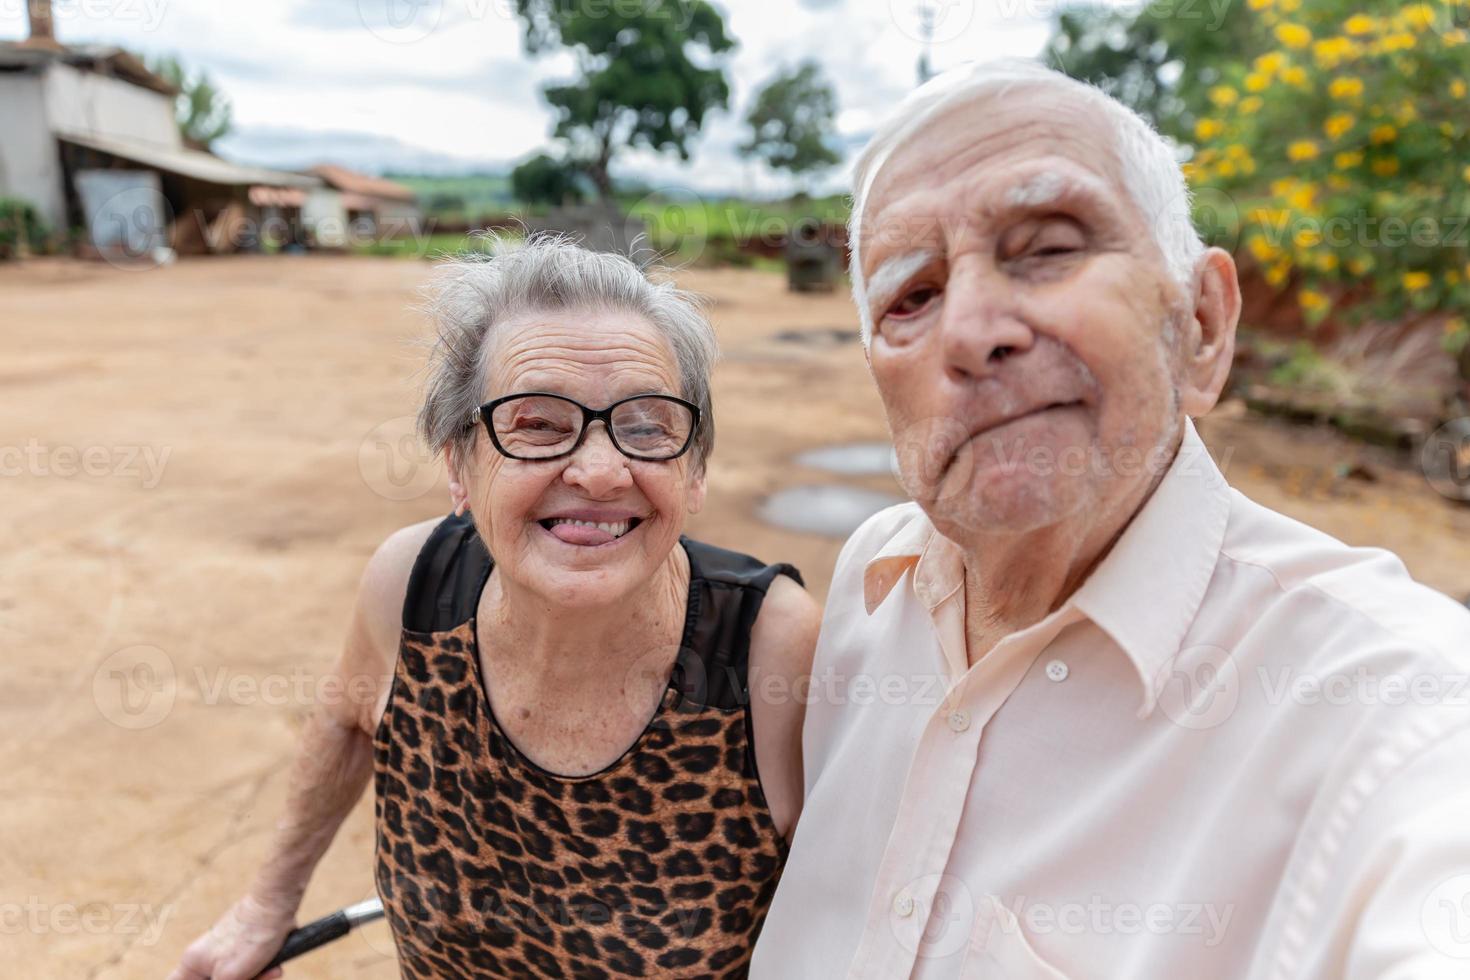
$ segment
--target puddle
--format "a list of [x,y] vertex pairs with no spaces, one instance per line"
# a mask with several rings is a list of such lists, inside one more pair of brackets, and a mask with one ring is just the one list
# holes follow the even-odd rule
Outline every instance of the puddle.
[[843,475],[854,476],[896,474],[896,457],[891,445],[885,442],[864,442],[824,447],[807,451],[797,456],[794,461],[801,465]]
[[789,488],[773,493],[761,506],[759,516],[766,523],[796,531],[846,538],[869,517],[887,507],[904,502],[902,498],[877,491],[833,485],[809,485]]

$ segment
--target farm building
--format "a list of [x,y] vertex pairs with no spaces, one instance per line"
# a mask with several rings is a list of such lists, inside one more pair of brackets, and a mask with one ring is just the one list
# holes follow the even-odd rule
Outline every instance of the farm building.
[[105,45],[62,45],[54,38],[49,0],[30,0],[31,36],[25,41],[0,43],[0,187],[0,195],[29,202],[52,231],[84,228],[86,243],[101,254],[137,257],[169,248],[183,252],[226,251],[242,245],[241,229],[259,219],[259,210],[249,199],[252,186],[307,192],[323,183],[315,177],[237,165],[185,144],[175,122],[175,89],[126,50]]
[[319,178],[340,195],[340,206],[346,221],[355,231],[391,237],[412,232],[422,220],[415,192],[408,187],[383,178],[362,174],[340,166],[324,164],[312,168],[307,172]]

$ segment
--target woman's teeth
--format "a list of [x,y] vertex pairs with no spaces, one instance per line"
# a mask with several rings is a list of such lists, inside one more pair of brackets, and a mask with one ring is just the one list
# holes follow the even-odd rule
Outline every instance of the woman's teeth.
[[560,518],[554,518],[544,522],[548,528],[560,524],[567,524],[597,528],[611,535],[615,538],[623,536],[629,530],[632,522],[628,520],[617,522],[597,522]]

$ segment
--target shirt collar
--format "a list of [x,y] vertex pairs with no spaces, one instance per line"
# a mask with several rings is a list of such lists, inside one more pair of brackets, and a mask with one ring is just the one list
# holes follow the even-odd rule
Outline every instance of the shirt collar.
[[[1198,610],[1218,560],[1230,509],[1229,487],[1190,420],[1186,419],[1181,445],[1166,474],[1105,557],[1059,613],[1072,606],[1109,635],[1135,666],[1145,693],[1138,715],[1145,718],[1155,707],[1181,643]],[[964,576],[960,547],[938,533],[925,515],[917,509],[864,568],[864,606],[871,616],[908,569],[914,568],[914,592],[931,612],[963,586]]]

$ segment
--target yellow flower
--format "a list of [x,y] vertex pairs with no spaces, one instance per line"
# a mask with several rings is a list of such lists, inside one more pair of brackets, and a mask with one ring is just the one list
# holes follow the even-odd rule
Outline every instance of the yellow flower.
[[1289,259],[1283,259],[1269,266],[1265,272],[1265,278],[1271,286],[1282,286],[1286,281],[1290,272],[1291,264]]
[[1419,3],[1404,8],[1400,14],[1402,22],[1413,29],[1421,31],[1427,31],[1434,25],[1435,15],[1433,8],[1428,3]]
[[1197,121],[1195,128],[1195,134],[1198,139],[1203,140],[1209,140],[1223,132],[1224,128],[1223,123],[1214,119],[1207,118]]
[[1363,160],[1363,153],[1360,151],[1346,151],[1335,154],[1334,159],[1334,165],[1336,169],[1342,170],[1351,169],[1361,164]]
[[1280,0],[1280,9],[1284,12],[1291,13],[1299,9],[1301,5],[1301,0]]
[[1394,158],[1377,158],[1372,161],[1371,168],[1372,172],[1378,176],[1394,176],[1399,172],[1400,166],[1398,159]]
[[1399,105],[1395,111],[1395,118],[1400,125],[1407,125],[1412,122],[1417,118],[1417,110],[1411,102],[1406,100]]
[[1450,285],[1456,285],[1461,281],[1461,276],[1457,270],[1450,270],[1445,273],[1445,282]]
[[1236,165],[1233,161],[1227,160],[1223,160],[1217,165],[1216,170],[1217,175],[1224,178],[1234,177],[1238,171]]
[[1463,80],[1457,79],[1451,82],[1449,88],[1450,94],[1455,98],[1464,98],[1467,93],[1467,88],[1466,84]]
[[1410,292],[1420,291],[1428,287],[1433,282],[1430,273],[1419,271],[1405,272],[1401,279],[1403,287]]
[[1370,133],[1370,142],[1375,145],[1391,142],[1397,137],[1397,130],[1393,125],[1387,124],[1382,124],[1372,129]]
[[1338,174],[1329,174],[1325,179],[1326,184],[1333,190],[1344,191],[1348,189],[1352,186],[1350,181]]
[[1470,166],[1466,166],[1462,173],[1463,178],[1468,182],[1470,182]]
[[1413,34],[1405,32],[1400,32],[1384,37],[1380,48],[1387,53],[1412,49],[1417,45],[1417,40]]
[[1263,100],[1258,96],[1253,95],[1245,98],[1239,103],[1239,111],[1245,115],[1253,114],[1259,110],[1263,104]]
[[1258,11],[1263,10],[1271,4],[1272,0],[1248,0],[1249,7],[1253,10]]
[[1226,85],[1219,85],[1210,89],[1208,94],[1211,101],[1216,105],[1223,108],[1234,104],[1238,99],[1238,94],[1234,88]]
[[1344,23],[1344,28],[1348,34],[1360,36],[1372,33],[1375,28],[1375,22],[1373,18],[1365,14],[1360,13],[1352,16]]
[[1321,293],[1304,287],[1298,294],[1298,301],[1302,308],[1309,312],[1316,312],[1327,309],[1329,303],[1328,297]]
[[1336,139],[1352,129],[1355,123],[1355,119],[1352,115],[1345,113],[1338,113],[1329,117],[1324,124],[1324,130],[1329,138]]
[[1305,69],[1299,66],[1292,66],[1285,69],[1281,74],[1282,80],[1288,84],[1298,87],[1305,87],[1307,80],[1307,75]]
[[1373,268],[1373,262],[1370,258],[1364,257],[1355,257],[1348,260],[1346,264],[1349,272],[1356,276],[1363,276]]
[[1312,41],[1311,31],[1301,25],[1289,23],[1285,23],[1277,26],[1274,33],[1278,40],[1287,47],[1293,49],[1301,49],[1307,47]]
[[1258,92],[1262,91],[1268,87],[1270,83],[1270,79],[1267,75],[1257,72],[1253,72],[1248,74],[1244,80],[1244,85],[1248,92]]
[[1329,94],[1334,98],[1342,99],[1357,98],[1362,95],[1364,88],[1362,80],[1355,77],[1341,77],[1333,80],[1329,86]]
[[1338,257],[1334,252],[1328,251],[1321,251],[1315,258],[1315,263],[1318,268],[1324,271],[1334,271],[1337,267],[1339,263]]
[[1306,184],[1286,195],[1287,204],[1299,211],[1310,211],[1316,206],[1317,189],[1314,185]]
[[1311,227],[1303,227],[1296,230],[1293,236],[1293,242],[1298,249],[1305,250],[1315,247],[1321,243],[1322,235],[1318,229]]
[[1272,52],[1259,56],[1254,60],[1253,65],[1256,71],[1269,76],[1278,71],[1285,64],[1285,56],[1279,52]]
[[1258,262],[1265,264],[1270,262],[1280,254],[1279,250],[1264,238],[1258,235],[1252,235],[1247,243],[1248,249]]
[[1299,140],[1291,143],[1288,148],[1287,154],[1290,161],[1299,162],[1314,159],[1318,154],[1319,150],[1315,141],[1307,140]]

